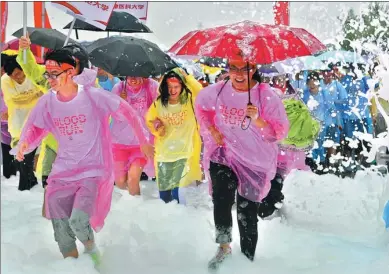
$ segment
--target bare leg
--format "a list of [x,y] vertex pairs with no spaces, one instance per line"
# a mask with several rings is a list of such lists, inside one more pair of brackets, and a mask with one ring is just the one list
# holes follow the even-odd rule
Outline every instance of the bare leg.
[[127,187],[127,176],[122,176],[124,177],[117,178],[115,181],[116,186],[121,189],[125,190]]
[[129,194],[133,196],[140,195],[140,183],[139,185],[141,175],[143,171],[143,167],[140,165],[140,161],[135,161],[130,167],[129,171],[128,172],[128,178],[127,182],[128,186]]

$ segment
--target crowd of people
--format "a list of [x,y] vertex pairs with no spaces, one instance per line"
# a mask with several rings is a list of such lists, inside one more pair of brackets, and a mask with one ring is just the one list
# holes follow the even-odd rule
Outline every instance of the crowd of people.
[[[311,170],[319,174],[330,172],[341,175],[354,172],[357,168],[369,165],[361,152],[369,149],[368,141],[359,141],[355,132],[377,134],[386,128],[384,121],[367,97],[369,75],[358,76],[354,67],[331,67],[326,71],[304,71],[293,77],[289,75],[265,75],[260,73],[256,64],[248,63],[239,55],[228,60],[228,70],[223,70],[213,83],[204,83],[178,66],[157,79],[137,77],[118,78],[99,68],[91,67],[86,50],[76,44],[47,52],[43,64],[38,64],[30,48],[29,37],[21,37],[19,51],[2,51],[2,73],[1,82],[2,98],[1,121],[3,164],[3,176],[9,178],[19,172],[19,190],[29,190],[37,184],[40,176],[45,191],[41,214],[52,221],[55,240],[63,257],[78,257],[76,238],[81,241],[98,268],[101,262],[101,255],[95,243],[94,232],[100,231],[109,212],[114,187],[127,190],[130,195],[142,195],[139,184],[142,179],[154,178],[158,186],[160,198],[166,203],[174,201],[180,203],[179,189],[207,180],[210,186],[216,232],[217,253],[209,262],[209,268],[215,268],[231,254],[232,230],[232,207],[236,202],[241,251],[251,262],[254,258],[258,239],[257,218],[266,218],[275,213],[284,199],[282,191],[283,181],[292,169]],[[341,160],[352,163],[343,169],[335,156],[339,153],[345,157]],[[388,113],[388,101],[382,100],[381,104]]]

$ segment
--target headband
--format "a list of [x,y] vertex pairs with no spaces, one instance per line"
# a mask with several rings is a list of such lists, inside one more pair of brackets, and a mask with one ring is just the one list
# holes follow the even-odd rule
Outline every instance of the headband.
[[181,83],[178,78],[174,77],[169,78],[167,79],[167,83],[177,83],[181,84]]
[[58,70],[62,70],[64,71],[69,69],[73,69],[75,68],[71,65],[67,63],[63,63],[59,64],[55,61],[51,60],[47,60],[49,61],[46,61],[46,66],[45,64],[46,69],[52,70],[56,69]]

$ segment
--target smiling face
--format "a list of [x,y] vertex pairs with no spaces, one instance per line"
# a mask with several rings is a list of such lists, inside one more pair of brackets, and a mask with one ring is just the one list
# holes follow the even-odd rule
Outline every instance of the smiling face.
[[136,91],[140,90],[144,82],[144,79],[141,77],[127,77],[127,85],[131,87],[132,89]]
[[58,92],[60,91],[69,84],[73,84],[72,77],[77,74],[76,73],[76,69],[66,64],[68,68],[64,69],[59,64],[54,61],[50,60],[46,61],[46,71],[45,76],[48,81],[50,85],[54,90]]
[[256,70],[256,68],[254,64],[247,64],[247,62],[241,61],[237,61],[231,60],[229,63],[229,74],[233,87],[238,90],[248,90],[249,81],[253,76]]
[[179,100],[180,95],[182,91],[182,86],[178,79],[176,78],[169,78],[167,81],[168,90],[169,94],[169,101],[176,102],[180,101]]

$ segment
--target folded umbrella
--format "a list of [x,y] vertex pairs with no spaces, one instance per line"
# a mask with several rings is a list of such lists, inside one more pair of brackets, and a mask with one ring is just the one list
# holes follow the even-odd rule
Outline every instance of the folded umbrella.
[[[138,19],[134,16],[125,12],[118,12],[114,11],[111,16],[108,22],[107,28],[104,30],[98,28],[86,22],[77,19],[74,25],[73,29],[78,30],[82,30],[100,32],[112,32],[135,33],[153,33],[150,29]],[[71,22],[65,26],[64,29],[69,29],[71,25]]]
[[[27,31],[32,44],[35,44],[46,48],[53,49],[59,49],[63,47],[66,40],[67,36],[60,32],[54,29],[41,28],[27,27]],[[19,38],[23,36],[23,27],[11,35]],[[71,44],[77,44],[76,40],[69,39],[68,45]]]
[[116,37],[103,38],[94,42],[87,47],[87,50],[90,56],[90,60],[93,65],[101,68],[113,75],[120,76],[147,77],[145,78],[163,75],[166,72],[178,66],[174,61],[155,44],[147,40],[128,36]]

